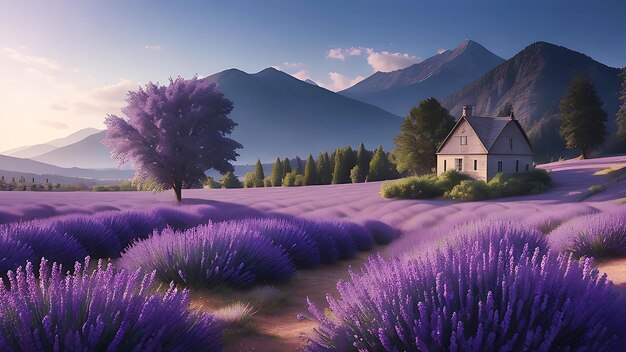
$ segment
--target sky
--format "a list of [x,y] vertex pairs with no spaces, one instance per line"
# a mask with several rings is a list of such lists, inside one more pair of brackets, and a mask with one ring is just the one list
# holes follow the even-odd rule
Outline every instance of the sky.
[[444,50],[453,49],[466,39],[472,39],[506,60],[533,42],[546,41],[585,53],[596,60],[613,67],[626,67],[626,1],[618,0],[437,1],[433,0],[393,1],[345,0],[167,1],[147,0],[57,1],[0,0],[0,153],[11,148],[45,142],[87,127],[104,128],[103,121],[107,114],[120,114],[126,92],[150,81],[165,83],[169,77],[207,76],[229,68],[237,68],[250,73],[272,66],[301,79],[310,79],[333,91],[344,89],[377,71],[391,71],[409,66]]

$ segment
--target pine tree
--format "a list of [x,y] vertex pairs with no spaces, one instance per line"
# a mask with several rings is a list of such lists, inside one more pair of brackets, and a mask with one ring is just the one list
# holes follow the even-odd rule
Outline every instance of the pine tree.
[[295,163],[295,170],[296,174],[302,175],[304,172],[303,164],[302,159],[298,156],[296,156]]
[[270,178],[270,182],[272,187],[280,186],[284,177],[284,174],[283,165],[280,159],[280,158],[277,157],[274,163],[272,168],[272,172]]
[[319,179],[317,171],[315,162],[312,156],[313,155],[309,155],[306,162],[304,174],[303,184],[306,185],[315,185],[319,184]]
[[622,143],[626,143],[626,68],[624,68],[620,74],[620,76],[623,80],[620,95],[620,99],[622,103],[616,115],[617,132],[618,138],[622,139]]
[[332,176],[333,168],[330,162],[330,157],[327,151],[319,154],[317,161],[317,168],[319,183],[324,185],[331,184],[332,180]]
[[580,149],[582,159],[587,158],[590,151],[594,148],[602,145],[606,134],[605,122],[607,121],[607,114],[602,109],[603,103],[597,94],[590,80],[579,75],[575,75],[568,85],[565,95],[560,103],[560,116],[561,120],[560,133],[566,143],[567,149]]
[[429,173],[436,165],[436,152],[438,148],[453,127],[455,123],[453,118],[445,108],[434,98],[430,98],[420,102],[419,107],[414,107],[410,110],[409,114],[402,123],[400,132],[395,138],[396,149],[393,152],[397,165],[398,171],[405,174],[411,174],[415,175],[423,173]]
[[385,180],[391,178],[390,171],[390,163],[387,155],[384,151],[382,146],[379,147],[375,152],[373,156],[369,166],[369,170],[368,181],[376,181]]
[[348,169],[347,164],[347,159],[346,150],[341,148],[337,148],[334,154],[334,160],[335,162],[333,172],[332,180],[332,184],[341,184],[350,182],[349,177],[349,173],[350,169]]
[[260,160],[258,159],[256,163],[254,174],[254,183],[255,187],[263,187],[264,185],[263,181],[265,177],[263,167]]
[[291,164],[290,160],[286,157],[285,158],[283,162],[283,176],[291,172],[292,171]]
[[223,188],[240,188],[242,187],[241,183],[237,177],[231,172],[229,172],[224,175],[220,181],[221,184]]
[[[369,169],[369,164],[372,158],[372,152],[366,150],[364,145],[365,144],[361,143],[357,152],[356,162],[356,166],[351,169],[351,178],[353,183],[357,183],[364,182],[367,177]],[[354,171],[354,175],[352,175],[353,171],[358,165],[358,168]]]

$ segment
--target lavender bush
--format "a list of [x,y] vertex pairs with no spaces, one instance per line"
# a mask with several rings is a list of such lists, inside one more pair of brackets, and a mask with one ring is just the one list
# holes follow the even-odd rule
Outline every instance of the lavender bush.
[[624,311],[610,283],[593,268],[591,258],[580,264],[570,256],[546,252],[539,246],[532,249],[518,235],[503,233],[499,237],[470,235],[440,250],[416,260],[395,260],[386,261],[379,257],[371,259],[360,274],[351,272],[351,281],[338,283],[339,298],[327,296],[330,312],[325,314],[309,301],[309,309],[320,325],[315,336],[306,348],[310,351],[443,351],[470,351],[570,350],[611,351],[623,334]]
[[256,218],[252,219],[240,220],[229,222],[227,224],[237,227],[248,227],[250,231],[256,232],[270,240],[273,245],[284,250],[297,268],[313,268],[320,265],[321,261],[320,251],[316,243],[310,239],[304,231],[292,221],[276,218]]
[[30,261],[25,267],[9,273],[9,289],[4,289],[5,285],[0,284],[0,342],[0,350],[5,351],[160,351],[196,351],[219,350],[222,328],[213,317],[207,314],[196,314],[188,311],[189,299],[187,292],[178,290],[172,286],[163,294],[152,291],[154,274],[141,275],[137,272],[128,273],[123,271],[115,273],[110,264],[104,268],[101,261],[95,271],[88,273],[89,257],[82,268],[77,262],[73,274],[64,277],[62,266],[53,263],[51,271],[46,261],[42,261],[37,278]]
[[98,220],[106,224],[117,237],[123,248],[136,239],[145,239],[156,229],[160,230],[166,226],[164,220],[152,212],[148,211],[129,210],[120,212],[106,212],[100,213],[95,216]]
[[159,207],[152,211],[154,215],[162,219],[164,223],[173,228],[179,230],[181,230],[197,226],[202,223],[202,219],[200,215],[183,208],[181,209],[170,207]]
[[578,217],[561,225],[549,234],[550,243],[556,250],[564,252],[571,252],[578,257],[583,256],[590,256],[598,258],[622,257],[626,256],[626,210],[622,209],[617,211],[594,214]]
[[118,257],[123,247],[118,238],[105,223],[98,221],[94,218],[83,215],[66,215],[68,216],[59,217],[48,220],[43,220],[42,222],[57,230],[58,232],[67,234],[78,241],[90,256],[97,258],[113,258]]
[[7,233],[0,232],[0,277],[10,270],[15,270],[16,268],[30,260],[31,261],[35,260],[34,254],[28,245],[23,244],[9,237]]
[[363,225],[371,234],[375,242],[380,245],[385,245],[390,243],[398,237],[399,237],[398,231],[392,227],[380,221],[376,220],[366,220]]
[[88,255],[85,249],[74,238],[47,225],[31,222],[24,223],[14,223],[0,226],[0,234],[26,245],[32,250],[36,259],[35,264],[38,265],[40,258],[44,257],[50,260],[71,267],[77,261],[81,261]]
[[141,268],[155,270],[158,278],[165,282],[172,282],[195,288],[213,288],[220,285],[226,285],[238,288],[246,287],[259,283],[275,283],[288,281],[295,272],[295,266],[284,250],[273,245],[269,239],[238,223],[212,223],[180,232],[169,228],[157,233],[145,240],[135,243],[124,252],[118,264],[125,268]]
[[340,224],[345,227],[348,232],[353,239],[357,250],[362,251],[366,251],[372,249],[376,244],[372,235],[367,228],[359,224],[347,221]]

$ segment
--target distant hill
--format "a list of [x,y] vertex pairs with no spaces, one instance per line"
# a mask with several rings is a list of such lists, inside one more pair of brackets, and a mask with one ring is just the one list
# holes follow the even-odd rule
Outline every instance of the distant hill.
[[308,79],[304,80],[304,82],[317,86],[318,86],[318,84],[312,80],[311,79]]
[[47,153],[57,148],[66,146],[77,142],[89,136],[102,131],[94,128],[86,128],[75,132],[65,137],[56,139],[45,143],[29,146],[19,147],[3,152],[3,154],[21,158],[30,158]]
[[349,88],[340,92],[340,94],[375,105],[400,116],[406,116],[412,106],[417,105],[421,100],[431,97],[440,98],[451,94],[477,79],[490,70],[505,61],[474,41],[466,40],[453,50],[449,50],[429,58],[420,63],[392,72],[378,72]]
[[559,123],[558,116],[558,105],[565,92],[566,86],[574,74],[579,73],[589,77],[602,100],[609,119],[607,126],[610,133],[615,131],[615,114],[619,105],[618,94],[620,88],[619,69],[609,67],[594,60],[590,57],[564,47],[544,42],[538,42],[529,46],[476,81],[443,99],[442,103],[455,116],[460,116],[463,105],[473,105],[475,114],[494,115],[508,103],[512,105],[516,117],[529,134],[536,150],[542,156],[561,156],[566,152],[558,134]]
[[78,167],[88,169],[93,169],[116,168],[117,162],[110,157],[110,150],[100,142],[104,137],[105,131],[101,131],[72,144],[57,148],[47,153],[32,157],[31,159],[49,164],[56,165],[62,167]]
[[89,178],[70,177],[52,174],[41,174],[29,173],[14,171],[0,170],[0,176],[4,177],[6,182],[11,182],[12,178],[15,178],[16,182],[22,175],[29,183],[33,178],[36,183],[44,183],[46,180],[53,184],[59,183],[63,185],[70,185],[83,184],[87,186],[115,184],[120,182],[120,180],[101,180]]
[[134,174],[132,170],[119,170],[115,169],[103,170],[93,170],[77,168],[64,168],[28,159],[18,158],[4,155],[0,155],[0,161],[1,169],[8,171],[41,175],[56,175],[68,177],[99,179],[105,180],[108,179],[125,179],[132,178]]

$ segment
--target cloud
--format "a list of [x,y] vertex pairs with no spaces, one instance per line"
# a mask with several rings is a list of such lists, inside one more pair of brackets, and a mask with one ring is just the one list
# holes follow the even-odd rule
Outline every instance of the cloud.
[[161,46],[157,44],[149,44],[144,46],[145,49],[153,51],[159,51],[161,50]]
[[49,69],[56,70],[60,69],[61,65],[57,61],[50,58],[39,56],[30,56],[23,53],[17,50],[10,48],[3,48],[2,51],[3,54],[12,59],[19,62],[29,64],[35,64],[43,66]]
[[295,63],[285,62],[282,64],[286,67],[293,68],[300,68],[304,66],[304,63],[300,62]]
[[46,74],[39,70],[31,67],[28,67],[23,70],[24,72],[28,77],[40,80],[44,80],[50,83],[57,83],[57,79],[54,76]]
[[56,101],[49,103],[48,107],[52,110],[59,111],[68,111],[70,108],[69,103],[68,105],[67,101]]
[[422,61],[422,59],[408,54],[394,53],[385,51],[379,52],[372,51],[368,53],[367,61],[369,65],[376,71],[387,72],[393,71],[407,67]]
[[126,79],[121,79],[119,82],[111,85],[106,85],[96,88],[91,91],[87,93],[87,97],[93,100],[103,102],[114,103],[123,102],[125,98],[128,91],[132,90],[136,90],[138,88],[138,84],[130,80]]
[[348,48],[334,48],[329,50],[327,54],[327,58],[343,61],[349,56],[358,56],[365,55],[368,63],[372,67],[374,71],[388,72],[408,67],[413,64],[421,62],[421,58],[404,53],[383,51],[377,51],[372,48],[360,47],[352,47]]
[[57,121],[45,120],[41,120],[37,122],[42,126],[46,127],[59,130],[68,129],[69,127],[68,125],[62,122]]
[[290,75],[292,75],[292,76],[303,81],[304,81],[311,78],[309,74],[306,70],[300,70],[296,72]]
[[447,50],[444,48],[440,48],[437,50],[437,54],[441,54]]
[[340,73],[336,72],[329,72],[328,74],[330,82],[315,81],[318,85],[327,89],[334,91],[339,91],[347,88],[352,86],[366,78],[359,75],[354,78],[350,78]]

